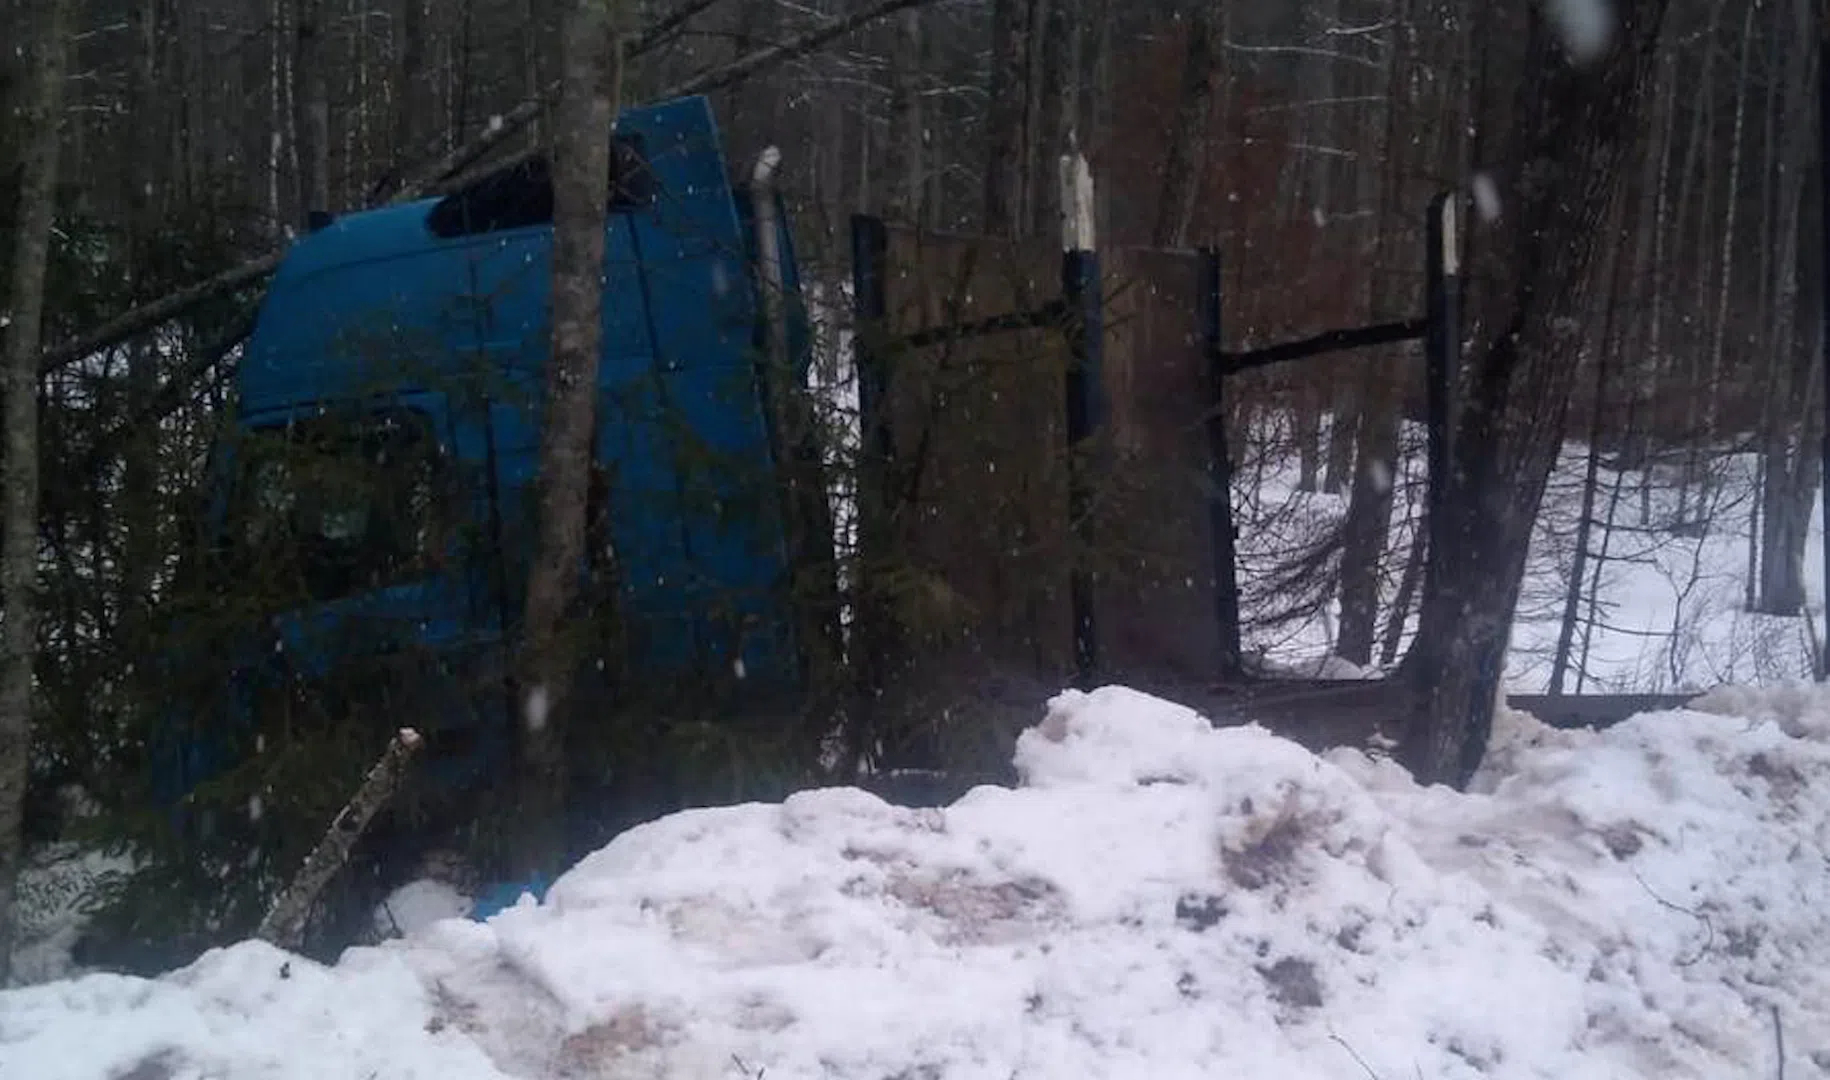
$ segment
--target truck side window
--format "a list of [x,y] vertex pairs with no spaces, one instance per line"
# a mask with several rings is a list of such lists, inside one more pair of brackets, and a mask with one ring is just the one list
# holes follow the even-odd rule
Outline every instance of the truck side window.
[[[445,197],[432,208],[426,220],[428,231],[445,239],[551,223],[553,219],[553,190],[549,159],[536,155],[486,175]],[[618,134],[613,139],[607,210],[613,213],[644,208],[653,202],[658,186],[639,134]]]
[[251,431],[231,498],[226,543],[227,571],[244,580],[265,580],[285,593],[299,593],[321,602],[425,576],[437,569],[447,537],[449,471],[425,417],[409,409],[360,414],[338,413]]

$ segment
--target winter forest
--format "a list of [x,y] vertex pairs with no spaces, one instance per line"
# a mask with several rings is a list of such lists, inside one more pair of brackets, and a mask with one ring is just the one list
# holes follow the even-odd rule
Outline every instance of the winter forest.
[[[1637,1075],[1706,1076],[1749,1046],[1830,1071],[1830,1018],[1792,974],[1822,917],[1785,904],[1817,887],[1771,830],[1811,837],[1830,775],[1824,571],[1827,10],[1816,0],[811,0],[0,0],[0,988],[0,1074],[83,1077],[253,1076],[259,1059],[199,1035],[85,1050],[55,1034],[88,1006],[28,996],[89,971],[254,986],[252,939],[307,959],[327,999],[379,978],[364,949],[416,973],[412,1040],[312,1075],[634,1076],[820,1076],[1509,1075]],[[1264,978],[1223,1006],[1243,1039],[1270,1009],[1283,1050],[1187,1050],[1135,1018],[1021,1066],[979,1020],[932,1006],[959,1059],[844,1041],[846,982],[808,953],[834,987],[712,1037],[664,1017],[670,982],[593,983],[560,956],[577,934],[630,935],[608,896],[748,972],[806,925],[864,927],[793,891],[783,866],[869,865],[885,898],[971,959],[921,972],[978,986],[1000,934],[1109,925],[1079,858],[1159,880],[1095,806],[1180,844],[1174,803],[1221,815],[1219,892],[1163,900]],[[1596,1005],[1563,1036],[1507,1025],[1495,1003],[1374,1038],[1373,1020],[1305,1029],[1408,963],[1454,987],[1454,946],[1406,923],[1377,962],[1339,935],[1404,881],[1495,936],[1538,879],[1454,848],[1471,833],[1572,869],[1571,893],[1513,971],[1565,978],[1606,939],[1655,966],[1686,947],[1633,919],[1703,920],[1727,1004]],[[476,923],[555,1004],[518,1005],[455,937],[429,945],[426,906]],[[1728,900],[1696,891],[1728,872],[1764,876],[1766,952]],[[1776,803],[1709,802],[1730,765],[1750,768]],[[1011,847],[994,885],[950,827]],[[1408,836],[1396,871],[1357,846],[1385,827]],[[1345,968],[1288,944],[1329,925]],[[1764,733],[1717,753],[1706,715]],[[1585,842],[1627,886],[1583,877]],[[1498,900],[1472,900],[1442,882],[1466,871]],[[1058,813],[1086,847],[1072,858],[1044,819]],[[1677,855],[1690,820],[1718,855]],[[1200,1001],[1198,956],[1168,992]],[[736,908],[669,907],[729,888]],[[1122,992],[1072,980],[1063,1002]]]

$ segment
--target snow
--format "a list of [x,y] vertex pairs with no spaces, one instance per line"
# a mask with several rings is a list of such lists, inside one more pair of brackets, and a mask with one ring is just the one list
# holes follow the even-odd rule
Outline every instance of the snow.
[[1830,1062],[1830,745],[1830,693],[1810,688],[1717,690],[1691,710],[1643,716],[1603,732],[1557,732],[1507,711],[1473,793],[1419,788],[1392,762],[1347,749],[1319,757],[1255,727],[1216,730],[1192,710],[1121,687],[1062,693],[1017,744],[1018,788],[979,787],[946,809],[900,810],[854,788],[805,791],[785,800],[677,813],[626,833],[561,876],[539,904],[529,897],[483,922],[446,918],[323,967],[256,942],[232,946],[155,981],[96,974],[0,994],[0,1075],[67,1080],[129,1076],[834,1078],[838,1080],[1193,1077],[1670,1078],[1778,1075],[1777,1034],[1798,1077]]
[[1559,39],[1577,64],[1591,62],[1604,54],[1612,37],[1615,21],[1611,0],[1545,0],[1546,12],[1558,32]]
[[374,920],[376,931],[380,936],[414,936],[441,920],[466,917],[472,911],[474,900],[451,884],[429,879],[418,879],[396,889],[375,909]]
[[1482,171],[1475,174],[1472,181],[1472,191],[1477,211],[1484,222],[1491,223],[1499,219],[1502,212],[1502,203],[1496,183],[1490,173]]
[[527,730],[531,732],[539,732],[545,729],[549,708],[549,699],[546,687],[542,685],[537,685],[530,690],[525,705],[524,720]]
[[[1806,619],[1750,613],[1745,606],[1749,543],[1759,505],[1756,455],[1712,449],[1704,458],[1709,483],[1703,495],[1681,495],[1682,460],[1672,459],[1642,469],[1618,470],[1606,454],[1598,471],[1591,553],[1607,557],[1589,561],[1565,691],[1572,693],[1697,693],[1725,683],[1780,687],[1812,677],[1812,647]],[[1316,677],[1330,666],[1339,614],[1338,596],[1319,610],[1284,617],[1314,599],[1284,587],[1275,569],[1344,519],[1348,500],[1337,493],[1299,491],[1296,455],[1275,452],[1255,467],[1251,489],[1235,498],[1246,650],[1268,669]],[[1507,661],[1506,690],[1520,694],[1546,693],[1562,628],[1587,459],[1587,446],[1572,440],[1564,446],[1540,508]],[[1394,511],[1381,574],[1381,621],[1398,599],[1403,567],[1423,511],[1426,465],[1423,427],[1405,423],[1394,481]],[[1824,605],[1822,501],[1814,497],[1804,551],[1804,584],[1812,621],[1821,626]],[[1253,433],[1254,443],[1274,444],[1289,437],[1289,417],[1272,414]],[[1416,628],[1413,610],[1401,646]]]

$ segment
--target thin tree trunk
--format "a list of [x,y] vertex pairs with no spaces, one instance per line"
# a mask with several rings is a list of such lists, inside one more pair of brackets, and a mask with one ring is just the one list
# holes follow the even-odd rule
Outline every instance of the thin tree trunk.
[[[1721,398],[1724,388],[1724,369],[1729,317],[1729,300],[1733,277],[1735,244],[1741,195],[1742,165],[1744,156],[1749,64],[1754,31],[1755,4],[1749,4],[1744,21],[1737,72],[1726,208],[1718,265],[1717,293],[1709,368],[1704,396],[1704,439],[1714,442],[1721,439]],[[1692,444],[1700,451],[1704,443],[1699,439]]]
[[1408,552],[1397,592],[1387,619],[1383,641],[1381,645],[1380,664],[1381,668],[1390,668],[1398,656],[1402,643],[1404,629],[1421,581],[1427,550],[1427,542],[1420,527],[1414,536]]
[[[1779,403],[1772,389],[1782,369],[1780,316],[1775,299],[1780,273],[1775,254],[1779,235],[1783,192],[1775,180],[1776,167],[1759,168],[1759,219],[1756,227],[1762,239],[1759,245],[1760,261],[1756,275],[1758,296],[1753,309],[1765,316],[1757,320],[1758,333],[1749,333],[1749,345],[1753,360],[1753,386],[1761,387],[1759,413],[1752,437],[1762,446],[1755,468],[1753,488],[1755,495],[1750,508],[1744,584],[1744,609],[1750,612],[1758,610],[1763,506],[1769,494],[1769,446]],[[1769,167],[1782,161],[1779,142],[1778,123],[1790,99],[1790,89],[1781,78],[1766,79],[1762,152]],[[1773,24],[1767,36],[1766,72],[1784,72],[1789,36],[1783,32],[1788,14],[1782,5],[1775,5]]]
[[295,123],[298,144],[300,197],[298,211],[302,225],[311,212],[330,210],[328,81],[325,66],[327,54],[324,36],[324,0],[299,0],[296,13],[293,83],[294,87]]
[[1186,45],[1174,123],[1159,187],[1156,222],[1152,234],[1152,245],[1161,248],[1181,247],[1185,242],[1198,174],[1204,158],[1202,153],[1220,77],[1219,58],[1219,35],[1224,6],[1223,0],[1200,5],[1186,32]]
[[[134,429],[124,445],[121,499],[124,536],[120,569],[121,598],[119,620],[123,640],[130,650],[142,641],[160,551],[158,492],[158,435],[156,427]],[[141,281],[150,263],[149,241],[159,226],[152,189],[160,174],[155,163],[161,146],[159,128],[147,118],[139,118],[129,133],[130,157],[139,167],[122,170],[124,202],[127,208],[127,252],[130,293],[136,301],[145,299],[146,290]],[[151,102],[157,91],[156,70],[158,18],[156,0],[136,0],[129,13],[133,51],[129,95],[130,102]],[[157,353],[142,339],[128,345],[128,399],[135,407],[153,397],[157,384]]]
[[5,332],[5,364],[0,391],[5,460],[0,465],[0,499],[4,500],[0,518],[0,987],[8,982],[16,936],[16,888],[23,855],[23,808],[30,762],[37,618],[39,473],[38,446],[38,358],[49,242],[54,216],[59,160],[59,131],[73,0],[49,0],[39,32],[30,78],[30,100],[14,130],[20,133],[23,155]]
[[411,162],[412,148],[420,145],[425,136],[422,117],[430,111],[426,84],[423,0],[402,0],[396,38],[396,82],[393,93],[393,126],[392,171],[395,176],[403,176]]
[[[1681,216],[1699,205],[1696,254],[1691,266],[1703,266],[1703,224],[1708,218],[1709,185],[1702,166],[1704,148],[1713,143],[1714,87],[1712,51],[1707,49],[1703,53],[1697,77],[1702,89],[1694,109],[1677,205],[1679,216],[1678,256],[1683,257],[1685,221]],[[1684,431],[1680,437],[1693,442],[1698,435],[1700,403],[1694,390],[1697,384],[1693,370],[1698,354],[1692,348],[1683,356],[1673,356],[1669,371],[1686,406]],[[1692,496],[1693,455],[1686,453],[1679,489],[1675,523],[1680,525],[1687,520]],[[1709,20],[1703,41],[1714,43],[1725,0],[1711,3]],[[1699,292],[1694,310],[1703,310],[1701,289],[1706,274],[1697,272],[1694,276]],[[1693,193],[1700,176],[1704,179],[1702,199],[1693,199]],[[1677,322],[1688,329],[1692,317],[1680,315]],[[1650,425],[1655,430],[1661,426],[1655,414]]]
[[1024,124],[1029,87],[1026,76],[1031,34],[1028,0],[994,0],[992,11],[992,41],[989,104],[985,119],[986,141],[982,224],[988,235],[1012,236],[1021,218],[1021,194],[1024,184],[1021,156],[1025,145]]
[[894,54],[888,143],[896,157],[886,171],[888,212],[895,220],[918,225],[922,220],[924,186],[926,181],[925,136],[926,117],[921,95],[923,48],[922,12],[912,9],[901,13],[895,21],[897,41]]
[[1601,347],[1595,365],[1595,380],[1583,486],[1559,634],[1554,651],[1547,692],[1551,696],[1562,695],[1571,657],[1581,606],[1585,576],[1589,561],[1606,413],[1605,406],[1611,370],[1620,347],[1615,335],[1616,311],[1623,297],[1621,270],[1628,263],[1616,247],[1616,268],[1605,316]]
[[1292,395],[1294,435],[1297,445],[1299,469],[1298,490],[1306,493],[1318,491],[1321,473],[1322,453],[1321,431],[1322,389],[1315,385],[1313,378],[1302,378],[1300,372],[1294,383]]
[[1652,418],[1644,424],[1633,466],[1640,471],[1638,524],[1643,528],[1651,524],[1650,488],[1653,462],[1656,458],[1656,421],[1660,386],[1670,368],[1663,355],[1664,301],[1669,278],[1665,266],[1666,243],[1670,230],[1668,220],[1671,163],[1676,142],[1675,136],[1678,111],[1674,100],[1678,68],[1678,50],[1666,49],[1661,97],[1665,121],[1661,130],[1655,207],[1652,223],[1652,272],[1647,287],[1651,294],[1650,310],[1647,322],[1645,360],[1649,367],[1648,388],[1643,393],[1648,405],[1641,413]]
[[1782,178],[1776,260],[1779,277],[1768,322],[1773,328],[1774,377],[1769,380],[1768,423],[1761,439],[1765,481],[1762,493],[1761,553],[1755,609],[1768,614],[1798,615],[1805,605],[1803,551],[1820,464],[1812,439],[1817,429],[1819,379],[1815,378],[1821,325],[1821,291],[1801,287],[1824,274],[1821,245],[1799,239],[1822,235],[1822,210],[1811,168],[1816,151],[1812,137],[1815,37],[1808,0],[1797,0],[1793,8],[1793,47],[1784,68],[1786,89],[1785,130],[1778,171]]
[[1031,165],[1030,230],[1033,235],[1046,235],[1060,225],[1062,209],[1058,170],[1046,167],[1070,150],[1070,140],[1076,140],[1072,149],[1077,149],[1076,110],[1079,70],[1082,11],[1080,0],[1047,0],[1037,6],[1046,13],[1039,21],[1039,61],[1034,67],[1038,74],[1033,114],[1037,122],[1031,138]]
[[515,855],[523,871],[554,871],[565,856],[566,767],[562,718],[575,664],[570,638],[560,629],[575,592],[582,553],[597,397],[607,194],[610,180],[610,132],[620,104],[621,56],[618,19],[603,0],[572,0],[562,47],[562,92],[555,124],[552,343],[546,378],[538,494],[539,533],[525,602],[520,680],[519,771],[523,841]]
[[[1376,359],[1361,380],[1360,413],[1356,426],[1355,466],[1344,525],[1340,575],[1341,624],[1336,653],[1343,658],[1363,667],[1371,662],[1396,475],[1399,437],[1399,381],[1403,353],[1392,349]],[[1395,241],[1411,233],[1405,227],[1411,142],[1399,140],[1400,126],[1414,120],[1414,103],[1405,89],[1412,77],[1410,62],[1419,55],[1406,3],[1399,7],[1388,61],[1382,159],[1369,309],[1374,323],[1394,317],[1397,309],[1411,304],[1415,290],[1402,284],[1408,279],[1393,272],[1396,254],[1404,247]]]

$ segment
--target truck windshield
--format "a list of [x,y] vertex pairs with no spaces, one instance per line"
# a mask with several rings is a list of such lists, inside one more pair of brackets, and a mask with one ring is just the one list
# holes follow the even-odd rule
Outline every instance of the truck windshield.
[[249,430],[240,441],[239,462],[222,539],[228,571],[245,586],[282,593],[285,599],[326,601],[420,577],[434,569],[443,548],[442,508],[443,470],[439,447],[426,416],[412,409],[355,414],[332,414]]

